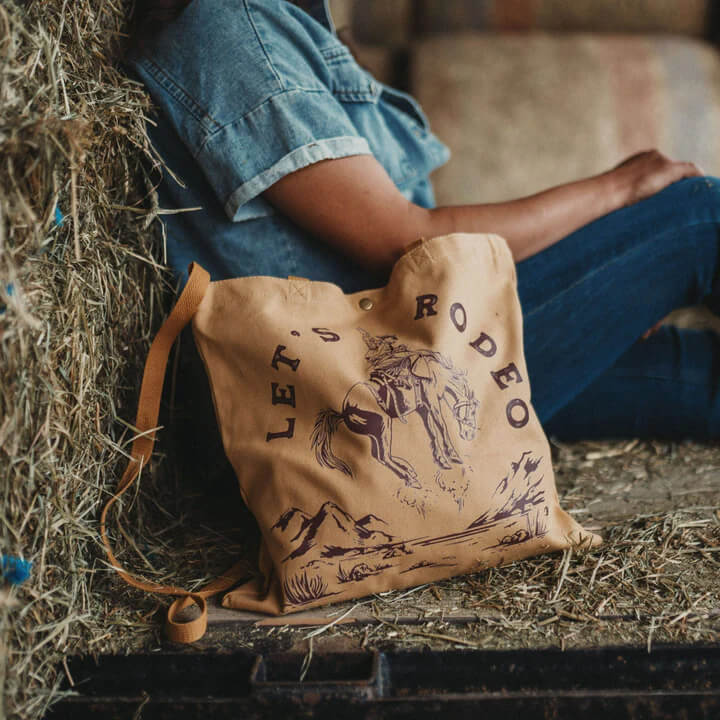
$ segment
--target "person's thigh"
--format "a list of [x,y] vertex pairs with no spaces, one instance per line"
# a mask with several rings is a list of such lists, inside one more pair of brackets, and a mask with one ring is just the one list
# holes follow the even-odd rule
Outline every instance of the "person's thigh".
[[610,367],[545,423],[545,431],[559,439],[566,440],[626,437],[707,440],[720,438],[720,394],[718,384],[720,377],[720,336],[712,331],[702,331],[663,326],[658,333],[645,340],[638,340]]
[[525,353],[536,411],[544,424],[620,358],[646,330],[676,308],[699,303],[711,293],[718,268],[718,230],[720,226],[720,181],[712,178],[683,179],[646,200],[600,218],[538,254],[517,264],[518,290],[523,311]]

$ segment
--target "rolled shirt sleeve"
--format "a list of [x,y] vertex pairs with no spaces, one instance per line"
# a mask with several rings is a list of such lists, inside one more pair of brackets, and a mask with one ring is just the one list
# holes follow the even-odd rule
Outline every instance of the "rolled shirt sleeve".
[[322,160],[373,153],[357,117],[351,118],[348,108],[377,102],[380,87],[353,60],[338,38],[285,0],[193,0],[178,19],[167,25],[140,57],[132,58],[132,65],[201,169],[230,220],[243,220],[243,208],[285,175]]
[[230,219],[235,219],[241,207],[287,174],[322,160],[372,153],[368,143],[334,106],[338,101],[328,92],[299,89],[292,89],[275,94],[239,120],[223,127],[209,137],[196,157],[224,205],[225,212]]

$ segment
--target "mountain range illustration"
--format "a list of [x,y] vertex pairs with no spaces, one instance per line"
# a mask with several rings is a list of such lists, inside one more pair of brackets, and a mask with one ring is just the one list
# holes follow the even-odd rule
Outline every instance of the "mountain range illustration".
[[[434,546],[473,545],[484,544],[484,549],[502,552],[507,546],[523,543],[547,533],[547,511],[541,466],[543,458],[525,450],[510,466],[509,471],[497,484],[489,507],[469,525],[446,533],[413,537],[397,537],[389,533],[388,523],[372,513],[356,519],[336,503],[326,500],[314,515],[294,506],[280,515],[272,530],[280,535],[279,541],[291,551],[282,561],[299,560],[298,564],[293,563],[296,573],[287,579],[285,591],[294,598],[293,604],[301,604],[331,594],[323,577],[314,573],[324,567],[334,567],[337,583],[357,582],[395,567],[402,567],[401,573],[432,567],[454,567],[455,556],[442,556],[451,562],[440,562],[434,557],[421,557]],[[408,568],[407,563],[417,551],[421,558]]]
[[536,476],[543,457],[532,458],[530,451],[525,451],[516,462],[511,462],[511,472],[499,482],[493,496],[495,500],[495,506],[487,510],[470,524],[468,528],[482,527],[499,521],[508,518],[529,513],[531,509],[544,504],[545,500],[545,494],[542,485],[544,475]]
[[285,537],[289,545],[295,548],[284,560],[296,559],[313,550],[322,556],[329,557],[349,551],[387,545],[394,542],[395,538],[384,530],[388,524],[376,515],[368,514],[357,520],[335,503],[327,500],[320,508],[315,515],[311,515],[300,509],[293,507],[282,514],[272,529],[280,531]]

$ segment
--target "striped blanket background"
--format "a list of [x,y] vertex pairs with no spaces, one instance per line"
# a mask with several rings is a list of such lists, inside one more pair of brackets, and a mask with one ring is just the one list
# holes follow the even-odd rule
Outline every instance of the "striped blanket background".
[[720,175],[720,59],[714,47],[689,38],[674,36],[635,36],[579,34],[553,35],[538,33],[498,35],[469,33],[427,38],[414,49],[412,87],[429,115],[433,129],[451,148],[454,158],[434,176],[439,202],[495,201],[528,194],[549,186],[606,170],[635,151],[656,147],[673,157],[695,161],[709,174]]
[[714,0],[330,0],[333,16],[343,25],[352,23],[355,38],[362,43],[390,45],[406,44],[419,35],[469,30],[492,31],[525,31],[529,30],[652,33],[667,32],[701,37],[707,33]]

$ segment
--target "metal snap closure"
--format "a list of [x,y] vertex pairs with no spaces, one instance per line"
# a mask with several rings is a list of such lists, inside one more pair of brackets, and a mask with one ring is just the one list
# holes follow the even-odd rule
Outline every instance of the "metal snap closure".
[[360,308],[367,311],[368,310],[372,309],[374,305],[373,301],[369,298],[363,298],[359,300],[359,304]]

